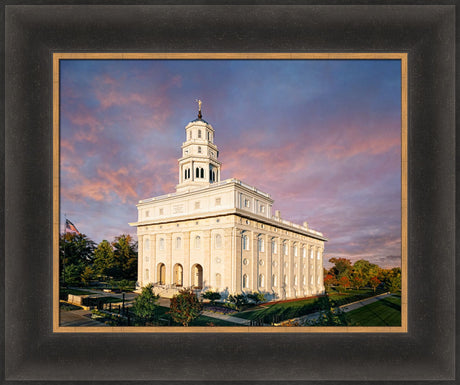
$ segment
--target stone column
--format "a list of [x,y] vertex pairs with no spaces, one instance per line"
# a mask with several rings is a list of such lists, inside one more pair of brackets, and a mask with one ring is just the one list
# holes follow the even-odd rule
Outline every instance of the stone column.
[[150,272],[151,282],[155,283],[159,280],[155,279],[157,273],[156,272],[157,265],[156,262],[156,236],[149,236],[150,238]]
[[284,282],[284,257],[283,242],[281,238],[281,237],[277,239],[278,245],[278,269],[277,273],[278,277],[278,295],[281,300],[285,297]]
[[251,273],[250,278],[252,282],[250,282],[249,288],[252,292],[258,290],[258,281],[259,261],[259,257],[258,238],[258,234],[254,232],[251,232],[251,237],[249,238],[253,240],[252,241],[251,243],[253,247],[252,248],[251,269]]
[[204,258],[203,257],[204,262],[203,271],[203,288],[208,287],[206,286],[211,286],[212,282],[211,279],[212,263],[211,256],[212,252],[211,247],[211,230],[203,231],[203,246],[202,246]]
[[232,264],[234,260],[234,255],[233,235],[232,237],[233,232],[231,228],[224,228],[223,247],[224,253],[221,264],[222,263],[224,267],[222,273],[221,271],[222,277],[222,286],[225,290],[226,287],[231,292],[233,289],[233,266]]
[[173,275],[172,254],[172,233],[169,233],[165,234],[165,249],[166,265],[165,284],[171,284],[173,281]]
[[138,234],[138,280],[140,287],[144,287],[143,262],[144,257],[143,242],[143,236],[139,236],[139,232]]
[[240,293],[242,290],[242,277],[243,273],[242,272],[243,260],[242,237],[243,235],[241,229],[235,229],[235,262],[232,270],[235,272],[235,278],[233,290],[233,293]]

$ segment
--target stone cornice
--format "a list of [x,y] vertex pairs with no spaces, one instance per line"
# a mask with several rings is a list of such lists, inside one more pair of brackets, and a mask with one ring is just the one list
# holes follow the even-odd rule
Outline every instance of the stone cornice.
[[240,209],[234,208],[235,209],[230,209],[204,213],[200,214],[187,215],[175,217],[163,218],[155,220],[148,220],[129,223],[129,225],[139,227],[162,224],[181,222],[192,220],[199,220],[216,217],[231,215],[235,215],[240,217],[257,221],[261,223],[279,228],[322,241],[328,241],[328,239],[322,235],[316,234],[306,229],[299,228],[282,222],[275,219],[271,219],[257,215],[257,214],[250,213]]

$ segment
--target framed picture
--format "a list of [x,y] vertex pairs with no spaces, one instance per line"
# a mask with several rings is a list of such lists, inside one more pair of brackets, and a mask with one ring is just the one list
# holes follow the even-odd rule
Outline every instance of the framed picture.
[[[135,332],[184,332],[176,320],[183,319],[188,332],[231,332],[236,327],[250,333],[291,331],[293,326],[304,326],[296,332],[406,332],[407,324],[407,54],[394,53],[376,54],[250,54],[96,54],[56,53],[53,62],[53,96],[56,185],[53,195],[62,208],[54,213],[56,228],[54,260],[54,290],[55,332],[115,332],[118,327]],[[192,303],[173,314],[168,302],[192,287],[190,298],[204,299],[201,316],[190,314]],[[187,95],[196,107],[196,116],[185,125],[185,136],[180,142],[175,115],[184,116]],[[139,303],[152,294],[144,288],[148,288],[161,297],[149,317]],[[117,283],[133,280],[126,296],[114,293]],[[329,230],[324,235],[303,218]],[[191,97],[193,93],[203,94],[207,104]],[[124,252],[123,243],[132,245],[132,254]],[[206,121],[221,118],[221,128]],[[212,92],[221,95],[220,108]],[[100,237],[97,245],[87,233]],[[63,213],[73,213],[71,222]],[[326,198],[328,189],[336,191]],[[205,300],[213,293],[212,303]]]
[[[5,381],[55,380],[114,381],[221,381],[356,380],[394,381],[411,380],[448,380],[454,378],[455,323],[454,302],[454,211],[454,106],[454,19],[451,6],[240,6],[83,6],[10,6],[6,7],[6,124],[5,331]],[[58,244],[54,237],[61,223],[56,215],[60,202],[52,198],[57,186],[55,129],[58,117],[52,107],[57,90],[62,92],[62,83],[53,76],[53,63],[73,52],[78,57],[104,54],[111,60],[158,53],[187,56],[209,54],[211,58],[222,54],[237,55],[318,55],[322,60],[357,55],[374,57],[396,54],[395,59],[407,64],[407,72],[401,67],[402,88],[407,77],[407,117],[400,116],[407,124],[407,154],[401,154],[407,161],[407,191],[402,190],[407,212],[407,256],[403,295],[407,296],[406,321],[395,334],[357,329],[357,333],[323,329],[320,333],[301,333],[295,328],[282,328],[283,332],[264,330],[253,332],[238,328],[218,334],[205,328],[185,333],[167,332],[143,333],[132,327],[117,327],[110,334],[96,330],[62,332],[53,313],[59,294],[54,285],[59,269],[55,256]],[[204,101],[193,108],[201,114],[207,108]]]

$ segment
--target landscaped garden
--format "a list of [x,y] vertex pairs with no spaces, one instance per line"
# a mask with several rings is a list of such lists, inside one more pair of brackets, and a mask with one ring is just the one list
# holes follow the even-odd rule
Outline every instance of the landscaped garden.
[[[322,310],[320,301],[315,297],[303,299],[283,301],[272,303],[268,303],[262,304],[249,310],[243,311],[233,315],[236,317],[252,320],[262,319],[264,323],[271,324],[313,313]],[[372,289],[350,290],[343,293],[338,292],[334,287],[327,290],[329,298],[332,307],[337,307],[349,303],[357,301],[377,295],[382,293],[378,290],[374,292]]]

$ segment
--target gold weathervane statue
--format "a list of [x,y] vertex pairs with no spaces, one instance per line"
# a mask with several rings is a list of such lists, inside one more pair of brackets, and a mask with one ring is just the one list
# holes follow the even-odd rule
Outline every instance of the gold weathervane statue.
[[198,112],[198,118],[201,119],[202,117],[201,111],[202,101],[198,99],[196,99],[196,101],[198,104],[199,111]]

